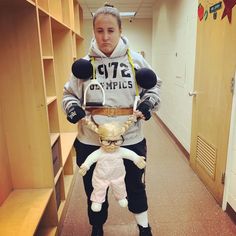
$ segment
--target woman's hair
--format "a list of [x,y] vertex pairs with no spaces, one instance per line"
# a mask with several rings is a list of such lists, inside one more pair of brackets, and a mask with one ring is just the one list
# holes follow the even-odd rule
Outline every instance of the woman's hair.
[[97,9],[93,16],[93,27],[94,27],[97,16],[99,16],[101,14],[108,14],[114,16],[117,20],[119,28],[120,30],[121,28],[121,19],[120,15],[119,10],[112,5],[108,4],[104,4],[104,6],[102,7]]

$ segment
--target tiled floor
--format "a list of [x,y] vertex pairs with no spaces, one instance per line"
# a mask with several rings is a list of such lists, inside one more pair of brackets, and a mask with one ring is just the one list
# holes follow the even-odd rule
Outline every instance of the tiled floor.
[[[224,213],[211,195],[189,166],[188,162],[167,134],[152,118],[149,122],[145,122],[145,132],[148,143],[148,156],[146,180],[147,190],[149,202],[149,220],[152,227],[153,236],[231,236],[236,235],[236,226],[231,220],[226,213]],[[82,185],[82,177],[78,175],[76,178],[75,187],[72,194],[71,200],[62,230],[61,236],[90,236],[90,226],[88,223],[86,211],[86,202]],[[120,208],[111,195],[110,197],[109,218],[104,228],[105,236],[133,236],[138,235],[136,224],[132,214],[126,209]]]

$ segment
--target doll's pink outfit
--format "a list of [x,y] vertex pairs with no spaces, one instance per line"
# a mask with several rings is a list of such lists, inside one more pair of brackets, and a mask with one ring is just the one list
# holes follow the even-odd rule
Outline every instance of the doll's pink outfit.
[[136,161],[140,158],[137,154],[132,151],[125,148],[120,147],[120,148],[113,152],[106,152],[101,148],[95,151],[87,157],[86,161],[83,163],[88,169],[93,163],[97,162],[93,174],[92,180],[92,184],[94,189],[91,195],[91,201],[98,203],[104,203],[105,199],[107,188],[110,187],[116,199],[119,200],[126,198],[127,194],[124,180],[126,172],[125,167],[123,162],[123,158],[133,160],[131,161]]

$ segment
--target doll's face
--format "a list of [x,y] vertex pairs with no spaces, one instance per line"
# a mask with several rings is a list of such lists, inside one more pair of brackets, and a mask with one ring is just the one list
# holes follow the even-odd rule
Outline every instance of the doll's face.
[[107,152],[114,152],[119,149],[119,148],[122,144],[124,141],[123,137],[121,136],[117,137],[112,138],[114,139],[104,139],[100,138],[101,147]]
[[123,131],[122,128],[121,124],[116,122],[112,122],[110,123],[106,123],[99,126],[99,134],[101,147],[107,152],[114,152],[123,144],[124,140],[122,134]]

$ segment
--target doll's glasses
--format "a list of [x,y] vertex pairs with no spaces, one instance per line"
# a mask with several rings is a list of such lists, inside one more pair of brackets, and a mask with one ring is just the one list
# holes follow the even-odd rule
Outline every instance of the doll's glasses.
[[114,146],[119,146],[123,144],[124,140],[123,135],[122,138],[117,140],[110,140],[100,139],[100,143],[105,146],[110,146],[112,144],[116,145]]

